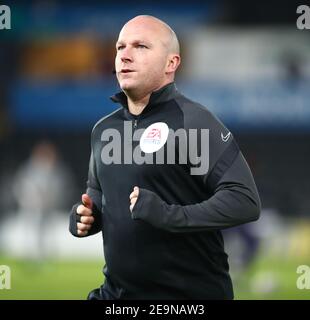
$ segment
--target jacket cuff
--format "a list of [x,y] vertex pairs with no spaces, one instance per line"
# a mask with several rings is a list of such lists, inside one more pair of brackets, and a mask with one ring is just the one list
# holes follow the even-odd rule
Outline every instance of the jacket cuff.
[[77,237],[81,237],[78,234],[77,230],[77,226],[78,218],[79,218],[77,212],[77,207],[82,203],[77,203],[72,207],[69,219],[69,230],[72,235]]
[[139,195],[134,207],[132,211],[132,217],[134,220],[139,219],[143,220],[154,225],[158,224],[154,220],[162,221],[164,213],[163,202],[161,198],[153,192],[147,189],[139,188]]

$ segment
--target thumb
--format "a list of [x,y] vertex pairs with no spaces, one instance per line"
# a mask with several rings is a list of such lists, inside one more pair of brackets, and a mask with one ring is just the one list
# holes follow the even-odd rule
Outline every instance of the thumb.
[[83,194],[82,197],[82,202],[87,208],[92,209],[93,207],[93,202],[91,198],[90,198],[88,194]]

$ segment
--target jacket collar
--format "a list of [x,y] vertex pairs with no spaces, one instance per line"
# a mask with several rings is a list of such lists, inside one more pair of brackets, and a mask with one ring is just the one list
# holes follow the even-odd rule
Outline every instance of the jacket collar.
[[[147,105],[142,112],[146,112],[154,106],[161,103],[166,102],[174,98],[178,93],[176,86],[174,82],[171,82],[158,90],[152,92],[149,101]],[[127,98],[127,97],[123,91],[122,91],[110,97],[111,100],[116,103],[120,103],[124,108],[128,109]]]

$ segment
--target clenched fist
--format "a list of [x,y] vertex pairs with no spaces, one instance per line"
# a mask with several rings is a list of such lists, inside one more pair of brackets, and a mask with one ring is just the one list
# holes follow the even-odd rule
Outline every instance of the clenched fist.
[[77,207],[77,214],[80,215],[79,220],[81,222],[77,222],[77,232],[79,236],[86,236],[92,225],[94,221],[93,212],[92,213],[93,204],[92,200],[87,194],[83,194],[82,197],[82,204]]
[[131,193],[129,197],[130,199],[130,210],[132,213],[132,211],[137,200],[139,195],[139,188],[136,186],[135,186],[132,193]]

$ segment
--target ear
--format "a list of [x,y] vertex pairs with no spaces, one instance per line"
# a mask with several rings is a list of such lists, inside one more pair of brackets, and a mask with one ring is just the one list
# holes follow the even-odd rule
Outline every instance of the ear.
[[181,59],[179,55],[175,54],[169,54],[168,56],[166,69],[166,73],[174,73],[177,69],[179,66],[181,62]]

